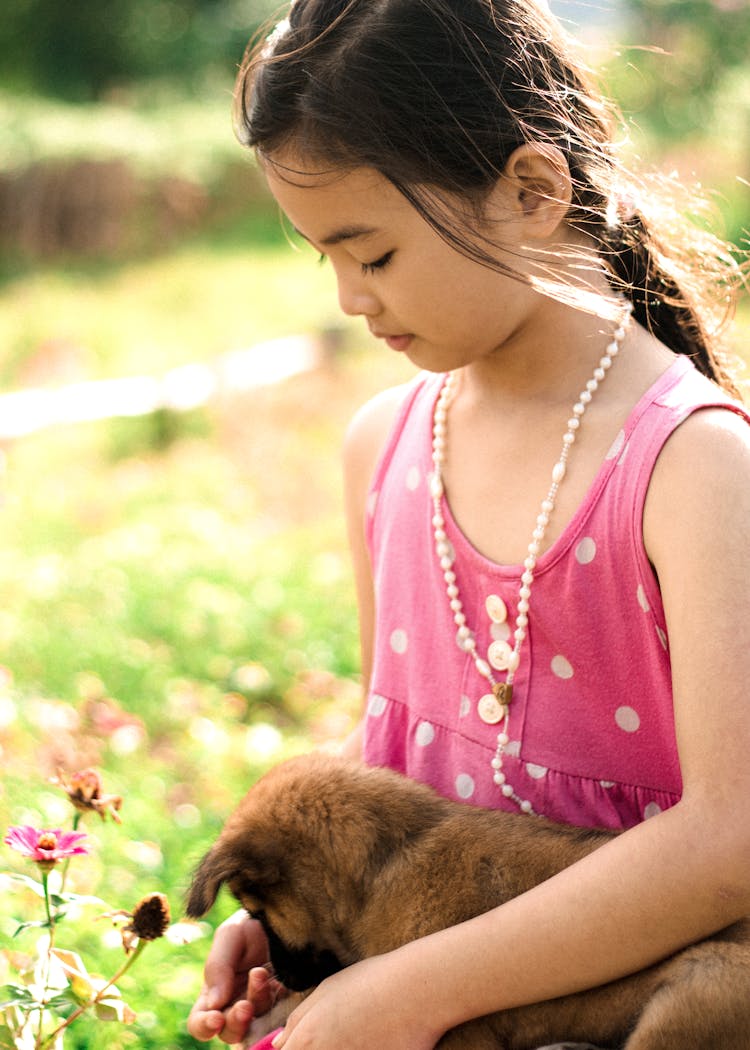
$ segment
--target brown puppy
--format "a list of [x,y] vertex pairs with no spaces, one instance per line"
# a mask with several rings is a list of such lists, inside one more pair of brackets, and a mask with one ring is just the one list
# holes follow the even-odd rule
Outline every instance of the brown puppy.
[[[223,882],[266,930],[272,965],[279,980],[292,990],[304,991],[343,967],[490,910],[572,864],[609,839],[612,833],[557,826],[542,819],[474,808],[443,799],[428,788],[385,769],[372,769],[331,756],[314,753],[276,766],[249,791],[198,868],[188,897],[187,914],[199,918],[211,907]],[[524,1050],[562,1040],[588,1041],[629,1050],[750,1050],[750,921],[744,921],[650,969],[592,991],[487,1016],[449,1031],[439,1043],[441,1050]],[[300,999],[293,995],[253,1025],[252,1040],[281,1023]]]

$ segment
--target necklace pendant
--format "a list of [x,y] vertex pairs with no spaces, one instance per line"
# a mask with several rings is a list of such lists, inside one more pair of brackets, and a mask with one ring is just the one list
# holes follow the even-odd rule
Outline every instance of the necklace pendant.
[[494,683],[492,689],[495,700],[505,709],[511,705],[513,689],[512,684],[505,682],[503,683]]
[[506,708],[498,699],[494,693],[494,686],[493,692],[485,694],[481,697],[477,703],[477,712],[481,720],[488,725],[494,725],[502,721],[506,714]]

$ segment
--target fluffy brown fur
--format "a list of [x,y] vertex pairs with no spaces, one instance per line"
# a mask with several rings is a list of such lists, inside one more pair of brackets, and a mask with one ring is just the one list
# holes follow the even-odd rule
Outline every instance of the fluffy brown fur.
[[[431,789],[384,769],[372,769],[328,755],[312,754],[276,766],[249,791],[196,871],[186,909],[193,918],[204,915],[212,905],[223,882],[266,930],[272,964],[279,979],[291,990],[307,990],[338,969],[489,910],[555,874],[604,843],[612,833],[557,826],[543,820],[466,806],[440,798]],[[450,1030],[439,1043],[441,1050],[524,1050],[562,1040],[589,1041],[626,1050],[750,1050],[750,921],[744,921],[654,967],[592,991],[491,1015]],[[279,1008],[287,1014],[299,999],[293,995],[253,1028],[252,1039],[280,1023]]]

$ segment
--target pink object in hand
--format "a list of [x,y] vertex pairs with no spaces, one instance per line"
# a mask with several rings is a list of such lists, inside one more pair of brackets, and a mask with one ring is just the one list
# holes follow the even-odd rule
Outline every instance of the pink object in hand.
[[272,1046],[272,1042],[283,1029],[278,1028],[262,1038],[262,1039],[251,1046],[248,1050],[273,1050]]

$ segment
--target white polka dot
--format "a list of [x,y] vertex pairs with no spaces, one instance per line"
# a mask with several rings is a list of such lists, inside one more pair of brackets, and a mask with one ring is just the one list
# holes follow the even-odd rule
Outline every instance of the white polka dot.
[[639,584],[637,590],[637,600],[643,611],[647,613],[650,611],[650,605],[642,584]]
[[515,740],[509,742],[505,747],[505,754],[512,757],[518,757],[520,754],[520,741]]
[[511,630],[510,626],[507,621],[503,623],[493,623],[490,629],[490,633],[493,640],[506,641],[510,638]]
[[618,466],[622,466],[625,462],[630,445],[629,441],[624,447],[620,456],[618,460]]
[[421,747],[427,746],[433,742],[435,735],[435,730],[433,725],[427,721],[423,721],[418,725],[415,736],[417,745]]
[[650,802],[644,809],[644,819],[648,819],[657,815],[661,813],[662,809],[657,802]]
[[461,799],[468,799],[474,794],[475,788],[475,782],[469,774],[463,773],[457,776],[455,783],[456,792]]
[[379,495],[379,491],[371,491],[367,500],[367,513],[370,517],[374,516]]
[[669,650],[668,649],[668,640],[666,634],[662,628],[657,625],[656,628],[657,633],[662,646],[665,651]]
[[574,676],[574,671],[569,661],[563,655],[559,654],[551,660],[551,669],[556,676],[562,679],[568,679]]
[[545,777],[548,771],[547,767],[540,765],[531,763],[527,763],[525,767],[528,774],[535,779],[541,779]]
[[385,711],[387,704],[386,698],[378,694],[373,694],[369,700],[367,710],[368,715],[374,717],[380,717]]
[[421,480],[421,473],[418,467],[412,466],[409,470],[406,477],[406,486],[410,491],[414,491],[419,487]]
[[400,655],[406,653],[408,646],[408,636],[406,631],[400,628],[393,631],[390,637],[390,645],[393,652]]
[[615,713],[615,720],[618,727],[625,732],[632,733],[637,732],[640,726],[640,718],[637,712],[631,706],[620,706]]
[[624,430],[621,430],[616,437],[605,458],[608,460],[615,459],[620,453],[625,443],[625,434]]
[[581,565],[586,565],[592,562],[596,556],[597,548],[594,539],[590,537],[585,537],[576,545],[575,554],[576,559]]
[[470,713],[471,709],[471,702],[469,697],[465,695],[462,695],[460,703],[459,712],[459,717],[464,718]]
[[604,789],[610,789],[615,786],[615,781],[601,780],[599,785]]

